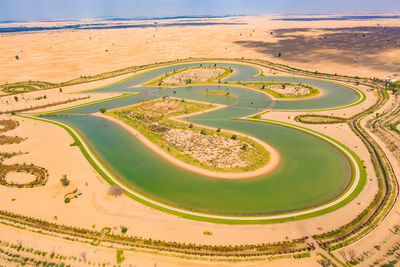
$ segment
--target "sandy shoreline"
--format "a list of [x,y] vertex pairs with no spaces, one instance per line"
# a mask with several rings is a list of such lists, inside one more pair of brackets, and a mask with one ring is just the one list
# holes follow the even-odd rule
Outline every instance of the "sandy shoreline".
[[[266,165],[254,171],[237,173],[227,172],[220,172],[208,170],[203,168],[186,163],[174,157],[153,143],[135,129],[121,121],[115,118],[99,113],[93,113],[92,116],[96,116],[114,122],[126,130],[154,152],[171,163],[186,170],[191,171],[206,176],[221,179],[240,179],[255,178],[272,171],[278,166],[280,158],[279,154],[276,149],[259,139],[239,132],[223,130],[225,132],[245,136],[262,145],[270,154],[270,159]],[[185,115],[178,116],[169,118],[171,119],[186,123],[185,121],[179,120],[184,118],[201,114],[214,111],[227,107],[223,105],[219,105],[216,107],[208,110]],[[206,128],[213,129],[213,128],[198,124],[192,124],[194,125]]]

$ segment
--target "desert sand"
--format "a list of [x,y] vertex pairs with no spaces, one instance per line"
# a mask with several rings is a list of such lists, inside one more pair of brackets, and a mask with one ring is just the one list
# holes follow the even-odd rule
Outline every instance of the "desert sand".
[[[240,57],[265,59],[315,71],[384,78],[400,72],[400,44],[394,40],[376,50],[374,43],[368,42],[355,46],[345,42],[338,47],[337,31],[343,43],[343,36],[353,36],[355,31],[373,34],[384,25],[390,30],[400,25],[397,20],[299,22],[272,20],[271,16],[225,18],[244,24],[224,25],[120,29],[106,30],[49,31],[0,35],[0,66],[7,66],[0,74],[0,83],[30,80],[57,82],[129,66],[190,57]],[[306,127],[323,133],[343,143],[357,153],[366,166],[368,175],[365,188],[357,198],[343,208],[319,217],[299,221],[267,225],[227,225],[188,220],[153,209],[125,196],[115,198],[107,194],[109,186],[96,172],[76,146],[70,146],[74,141],[66,131],[56,125],[2,114],[0,119],[11,118],[20,121],[20,126],[6,134],[29,138],[18,144],[0,146],[0,152],[20,151],[29,153],[3,160],[5,164],[22,163],[32,163],[47,168],[50,175],[48,183],[43,187],[24,189],[0,187],[0,209],[59,223],[88,228],[100,229],[107,226],[117,233],[121,225],[128,227],[128,234],[163,240],[202,244],[242,244],[271,242],[302,237],[331,230],[350,221],[368,205],[377,191],[377,181],[368,150],[346,124],[322,125],[305,125]],[[84,251],[92,261],[115,263],[115,249],[98,247],[36,234],[0,225],[1,241],[14,242],[41,249],[81,257]],[[120,80],[130,75],[126,75],[111,79],[63,88],[63,94],[58,89],[24,93],[24,100],[14,101],[11,96],[1,97],[0,111],[45,104],[79,96],[89,96],[91,98],[57,106],[62,108],[110,97],[117,94],[86,94],[72,95],[68,93],[94,88]],[[368,237],[342,250],[357,249],[357,253],[370,250],[378,243],[387,250],[400,240],[399,236],[387,231],[398,224],[400,207],[398,202],[390,214]],[[156,264],[160,266],[204,266],[210,263],[125,251],[126,263],[148,266]],[[319,114],[348,117],[371,106],[376,99],[375,92],[359,86],[368,97],[361,105],[338,110],[315,112]],[[240,266],[287,266],[292,263],[301,266],[318,266],[318,257],[314,256],[302,260],[284,259],[271,262],[241,263]],[[294,116],[304,113],[268,112],[263,117],[305,126],[295,121]],[[77,187],[82,195],[67,205],[63,201],[64,195]],[[72,183],[65,189],[58,180],[66,173]],[[394,164],[395,173],[400,173],[400,164]],[[386,147],[385,152],[391,160],[396,161]],[[55,107],[34,110],[34,112],[51,110]],[[374,37],[386,38],[385,31]],[[215,266],[230,266],[230,263],[219,263]],[[211,236],[203,235],[204,230],[212,232]],[[45,94],[47,99],[33,100]],[[356,27],[370,27],[362,31]],[[263,73],[267,75],[271,70],[265,69]],[[277,153],[272,161],[280,158]],[[376,258],[381,256],[375,251]],[[279,58],[277,52],[283,52]]]
[[[1,44],[0,66],[7,66],[0,74],[0,83],[30,80],[43,80],[53,82],[62,81],[130,66],[192,57],[259,58],[314,71],[382,78],[399,73],[400,51],[399,37],[396,28],[400,22],[394,19],[339,21],[305,21],[307,22],[273,20],[280,16],[257,16],[255,17],[237,17],[221,19],[202,19],[207,22],[222,22],[239,23],[232,25],[219,25],[133,28],[106,30],[72,30],[14,33],[0,35]],[[354,38],[356,33],[365,41],[359,42]],[[33,23],[28,23],[23,26],[36,25]],[[16,54],[21,59],[15,60]],[[280,58],[277,53],[283,53]],[[392,41],[386,42],[389,37]],[[367,37],[362,37],[363,32]]]

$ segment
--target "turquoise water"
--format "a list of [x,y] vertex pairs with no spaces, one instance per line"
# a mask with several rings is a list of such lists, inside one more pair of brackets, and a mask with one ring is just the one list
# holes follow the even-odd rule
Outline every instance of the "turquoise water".
[[[210,126],[233,130],[252,135],[263,140],[277,149],[281,158],[279,165],[273,172],[255,178],[240,180],[224,180],[207,177],[178,168],[151,151],[124,129],[112,122],[97,117],[80,115],[48,117],[74,126],[85,139],[98,156],[117,176],[139,192],[165,203],[175,206],[198,211],[222,214],[249,215],[274,214],[308,208],[324,203],[337,197],[347,186],[351,178],[351,167],[344,155],[327,142],[298,130],[272,124],[236,120],[232,119],[256,113],[266,108],[286,107],[284,109],[333,107],[349,104],[355,100],[357,96],[353,91],[339,85],[321,81],[301,79],[302,83],[322,88],[327,93],[320,99],[292,101],[278,101],[274,104],[268,96],[258,91],[224,85],[218,86],[190,86],[171,89],[152,87],[127,88],[153,79],[167,72],[172,71],[178,67],[171,67],[167,69],[157,70],[132,79],[123,83],[99,90],[103,92],[140,92],[142,94],[66,111],[66,113],[85,114],[96,112],[102,107],[109,109],[120,107],[167,95],[182,98],[225,104],[227,108],[189,118],[190,121]],[[254,69],[243,65],[220,64],[237,69],[237,74],[229,79],[256,80],[253,76],[258,72]],[[238,98],[201,94],[205,89],[224,92],[228,91]],[[292,78],[273,78],[257,78],[257,79],[286,81],[293,82]],[[179,67],[195,66],[199,64],[191,64]]]

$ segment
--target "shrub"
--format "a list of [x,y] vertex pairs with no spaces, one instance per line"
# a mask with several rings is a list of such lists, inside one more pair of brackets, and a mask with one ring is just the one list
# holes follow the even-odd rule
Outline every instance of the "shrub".
[[108,189],[108,194],[116,197],[122,195],[123,191],[122,188],[121,188],[117,186],[110,186],[109,191]]
[[116,256],[117,264],[121,264],[125,259],[125,257],[123,255],[123,250],[119,249],[116,251]]
[[231,136],[231,139],[236,140],[237,138],[237,134],[236,136],[235,134]]
[[106,108],[102,107],[104,108],[100,108],[100,111],[101,113],[105,113],[106,112]]
[[64,203],[67,203],[65,204],[70,203],[70,198],[66,197],[64,200]]
[[70,181],[67,177],[67,175],[63,175],[63,176],[60,180],[61,184],[65,187],[67,187],[70,183]]

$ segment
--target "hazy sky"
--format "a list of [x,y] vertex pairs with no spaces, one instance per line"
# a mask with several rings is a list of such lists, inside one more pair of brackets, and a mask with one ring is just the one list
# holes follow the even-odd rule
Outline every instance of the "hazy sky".
[[278,13],[292,14],[309,13],[352,13],[373,12],[377,13],[400,12],[400,0],[0,0],[0,20],[31,20],[79,18],[120,17],[143,17],[194,15],[255,14]]

